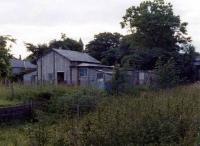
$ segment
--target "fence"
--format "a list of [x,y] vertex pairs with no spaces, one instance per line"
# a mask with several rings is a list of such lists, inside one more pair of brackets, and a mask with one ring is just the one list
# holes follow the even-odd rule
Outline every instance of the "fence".
[[[46,103],[44,102],[31,102],[29,103],[28,103],[20,105],[10,107],[0,108],[0,122],[15,121],[20,121],[27,120],[31,118],[33,118],[33,113],[34,109],[46,110],[45,108]],[[95,104],[88,105],[70,104],[69,103],[67,110],[66,108],[67,112],[66,114],[70,117],[73,118],[73,117],[77,117],[78,119],[82,116],[90,112],[91,111],[95,110],[96,106]]]
[[95,104],[91,105],[83,105],[77,104],[68,105],[71,106],[69,108],[68,115],[71,115],[72,117],[76,116],[78,119],[82,116],[94,110],[95,110],[96,106]]
[[11,107],[0,108],[0,122],[4,122],[14,120],[26,120],[32,117],[33,111],[33,106],[32,102],[30,103],[28,103],[24,104]]

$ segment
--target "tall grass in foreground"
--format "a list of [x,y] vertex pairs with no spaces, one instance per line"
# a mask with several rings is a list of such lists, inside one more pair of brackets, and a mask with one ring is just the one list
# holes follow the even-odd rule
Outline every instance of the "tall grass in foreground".
[[7,88],[4,86],[0,84],[0,107],[5,106],[16,105],[14,104],[19,103],[15,100],[9,100],[9,98],[7,97],[11,96],[11,93],[9,88]]
[[[163,90],[157,92],[149,91],[143,91],[139,94],[134,95],[112,96],[105,98],[97,104],[97,110],[79,119],[57,119],[53,122],[50,122],[48,118],[38,123],[23,125],[17,128],[13,127],[7,127],[1,128],[2,133],[0,135],[0,145],[4,145],[8,143],[11,145],[15,143],[19,145],[31,145],[36,146],[40,145],[61,146],[67,145],[80,146],[160,146],[198,146],[200,143],[200,138],[199,134],[200,128],[200,84],[195,84],[196,85],[178,87],[173,89]],[[79,92],[72,88],[73,92],[65,94],[66,98],[73,96],[74,92]],[[95,94],[85,93],[83,97],[89,96],[95,96]],[[9,135],[11,135],[12,139],[8,139]],[[81,96],[83,93],[77,95]],[[86,90],[85,92],[90,92]]]
[[13,94],[11,88],[12,87],[0,85],[0,100],[8,101],[6,102],[13,101],[18,101],[25,102],[23,101],[33,100],[38,98],[42,95],[40,94],[47,93],[52,95],[50,96],[61,96],[67,92],[69,93],[74,92],[76,92],[78,87],[72,87],[64,85],[59,85],[55,86],[50,84],[49,86],[48,84],[42,85],[30,85],[14,84],[13,87]]

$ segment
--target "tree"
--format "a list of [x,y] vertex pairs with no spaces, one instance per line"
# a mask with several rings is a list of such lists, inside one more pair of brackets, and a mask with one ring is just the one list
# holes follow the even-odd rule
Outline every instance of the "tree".
[[129,48],[127,53],[129,57],[125,56],[128,60],[124,59],[124,62],[130,62],[135,65],[139,69],[154,69],[156,62],[160,55],[168,59],[172,57],[178,56],[182,53],[182,54],[186,53],[184,48],[191,43],[191,38],[187,36],[187,28],[186,30],[187,23],[181,23],[180,17],[174,14],[172,5],[169,3],[165,3],[164,0],[155,0],[153,1],[146,1],[142,2],[139,6],[133,6],[128,9],[127,10],[122,22],[121,21],[122,28],[128,28],[131,33],[132,34],[128,36],[131,41],[127,42],[131,44],[128,45]]
[[79,42],[70,38],[66,37],[66,36],[65,34],[61,34],[61,39],[59,40],[52,40],[49,44],[49,48],[60,48],[66,50],[70,50],[82,52],[83,50],[83,43],[81,39]]
[[31,53],[27,58],[29,60],[33,63],[36,64],[37,59],[39,58],[50,50],[48,45],[46,44],[42,44],[34,45],[30,43],[25,43],[26,49],[27,47],[28,52],[32,52]]
[[9,77],[10,73],[10,60],[12,56],[9,53],[9,49],[11,48],[11,44],[10,46],[9,43],[13,43],[15,42],[15,38],[14,40],[11,36],[0,36],[0,79],[2,79],[8,77]]
[[102,52],[102,59],[101,60],[102,64],[108,65],[111,66],[117,64],[119,59],[120,54],[119,53],[119,49],[117,48],[110,48],[110,49],[104,52]]
[[110,91],[114,94],[118,94],[117,95],[120,93],[124,92],[125,88],[126,79],[125,76],[126,76],[124,71],[125,70],[121,69],[120,68],[117,64],[114,69],[114,75],[111,81],[112,91]]
[[83,52],[84,49],[84,44],[81,38],[79,39],[79,43],[82,49]]
[[180,74],[180,70],[177,69],[176,65],[177,65],[174,59],[172,58],[167,61],[168,62],[163,61],[160,57],[156,64],[156,74],[158,78],[158,83],[159,87],[164,88],[170,88],[175,86],[180,83],[181,80],[179,74]]
[[117,60],[117,52],[120,45],[120,42],[122,35],[118,34],[120,33],[115,33],[105,32],[94,36],[94,40],[93,40],[86,45],[86,52],[87,52],[92,56],[98,60],[102,61],[103,64],[108,65],[114,65]]
[[26,58],[29,60],[33,63],[36,64],[36,60],[40,57],[42,56],[50,50],[54,48],[56,49],[60,49],[69,50],[78,51],[82,52],[83,50],[83,45],[82,40],[78,42],[78,41],[68,38],[67,38],[65,34],[61,34],[61,36],[60,40],[53,40],[48,43],[50,44],[40,44],[36,45],[29,43],[25,43],[25,45],[28,51],[32,53]]

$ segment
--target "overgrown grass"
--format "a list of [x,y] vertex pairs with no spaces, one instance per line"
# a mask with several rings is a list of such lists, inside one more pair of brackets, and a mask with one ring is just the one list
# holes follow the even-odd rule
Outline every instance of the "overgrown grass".
[[16,100],[11,100],[7,97],[11,96],[11,94],[9,88],[7,88],[4,86],[0,85],[0,107],[9,106],[14,105],[20,102]]
[[5,99],[0,99],[0,107],[4,107],[16,105],[16,104],[20,103],[20,102],[12,100],[13,101]]
[[[0,136],[0,145],[24,145],[41,146],[45,145],[56,146],[72,145],[77,146],[87,146],[91,145],[98,146],[125,146],[123,145],[133,146],[192,146],[200,144],[200,138],[199,134],[200,130],[200,84],[194,84],[196,85],[183,86],[172,89],[157,91],[142,90],[140,94],[117,96],[107,96],[99,91],[68,87],[58,91],[63,91],[61,98],[52,98],[49,104],[49,108],[54,108],[53,113],[57,113],[61,117],[41,114],[38,118],[39,122],[35,123],[30,123],[18,126],[2,126]],[[64,112],[65,105],[71,104],[73,102],[81,104],[90,104],[90,101],[96,101],[97,106],[96,110],[79,118],[67,118],[67,112]],[[46,89],[41,91],[50,91],[55,94],[55,88]],[[105,97],[101,100],[98,100],[100,96]],[[52,110],[46,112],[52,113]]]
[[49,84],[43,85],[26,85],[26,86],[19,84],[14,84],[13,86],[13,90],[10,88],[12,87],[0,85],[0,105],[5,106],[12,104],[12,105],[16,103],[29,101],[30,100],[36,100],[42,96],[42,94],[49,93],[47,94],[51,94],[51,96],[58,97],[63,95],[67,92],[68,93],[74,93],[77,91],[77,87],[71,87],[63,85],[53,86],[55,85],[47,85]]

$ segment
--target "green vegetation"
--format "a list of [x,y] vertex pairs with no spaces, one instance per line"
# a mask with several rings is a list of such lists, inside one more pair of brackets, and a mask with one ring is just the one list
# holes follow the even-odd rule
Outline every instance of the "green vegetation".
[[[0,145],[27,146],[31,145],[36,146],[42,146],[46,145],[53,146],[61,146],[68,145],[81,146],[86,145],[103,146],[110,146],[115,145],[122,146],[126,145],[141,146],[145,145],[152,146],[179,146],[198,145],[200,141],[199,133],[200,119],[200,99],[199,84],[195,84],[188,86],[183,86],[172,89],[156,91],[151,91],[145,90],[137,91],[137,94],[129,94],[117,96],[110,96],[103,92],[95,90],[90,90],[76,87],[58,86],[38,86],[28,87],[17,85],[15,87],[16,96],[11,99],[14,100],[25,100],[25,97],[41,100],[50,95],[41,109],[37,110],[35,113],[36,122],[32,122],[5,124],[1,124]],[[95,106],[95,108],[87,109],[80,109],[80,116],[69,107],[73,105],[82,105]],[[5,90],[4,94],[9,96],[9,92]],[[4,92],[0,92],[2,97],[3,93]]]
[[[129,93],[122,92],[125,88],[123,75],[117,67],[112,81],[113,95],[108,94],[91,88],[72,87],[61,85],[56,86],[50,85],[37,85],[27,86],[15,84],[12,89],[11,87],[0,86],[0,107],[4,107],[13,105],[31,100],[39,104],[34,114],[34,119],[24,122],[17,122],[1,123],[0,128],[0,145],[11,146],[107,146],[187,146],[200,144],[200,92],[200,88],[199,84],[178,87],[171,89],[152,91],[147,89],[143,90],[131,88]],[[193,68],[191,64],[195,56],[195,50],[191,43],[191,39],[187,33],[187,23],[181,21],[180,17],[174,14],[172,5],[161,0],[156,0],[152,1],[144,1],[138,6],[133,6],[129,8],[123,18],[122,27],[131,30],[131,34],[126,36],[122,36],[116,33],[101,33],[95,36],[94,40],[87,45],[86,50],[93,56],[101,60],[103,64],[112,65],[117,62],[121,68],[122,66],[139,70],[155,70],[159,76],[158,80],[160,87],[167,88],[178,85],[179,83],[193,81]],[[63,34],[60,40],[53,40],[48,45],[44,44],[38,45],[26,44],[28,50],[33,53],[27,58],[35,63],[38,57],[45,54],[49,49],[54,48],[70,49],[78,51],[83,51],[83,44],[81,40],[78,42],[68,38]],[[0,37],[0,79],[5,79],[9,77],[9,58],[12,57],[8,54],[7,41],[15,42],[9,37]]]
[[11,101],[6,99],[0,99],[0,107],[9,106],[15,105],[19,102],[15,101]]
[[55,39],[51,41],[47,44],[46,43],[42,44],[35,45],[31,43],[25,43],[25,45],[28,51],[31,52],[31,55],[30,55],[26,58],[32,62],[32,63],[36,64],[36,60],[43,55],[53,48],[61,49],[59,48],[61,48],[65,50],[69,50],[78,51],[82,52],[83,50],[83,43],[81,39],[78,41],[72,39],[67,37],[66,34],[62,33],[61,36],[62,37],[58,40]]
[[10,101],[9,96],[11,96],[10,90],[7,88],[0,85],[0,107],[9,106],[14,105],[18,103],[19,102],[15,100],[11,100]]
[[115,33],[106,32],[102,33],[98,33],[100,34],[94,36],[94,40],[90,41],[86,46],[86,52],[90,54],[92,56],[98,60],[99,60],[103,63],[101,64],[110,65],[114,65],[118,62],[119,58],[119,54],[120,40],[122,37],[122,35],[118,33]]
[[173,87],[177,85],[181,82],[180,77],[179,79],[180,70],[176,69],[176,63],[172,57],[171,59],[169,59],[167,63],[163,63],[162,60],[158,60],[156,66],[156,73],[158,77],[157,82],[158,86],[161,88],[169,88]]
[[11,55],[9,54],[9,50],[11,47],[10,43],[11,44],[15,42],[15,38],[14,40],[11,36],[6,35],[8,36],[0,36],[0,81],[5,78],[8,77],[9,77],[10,73],[10,64],[9,59],[10,61]]

